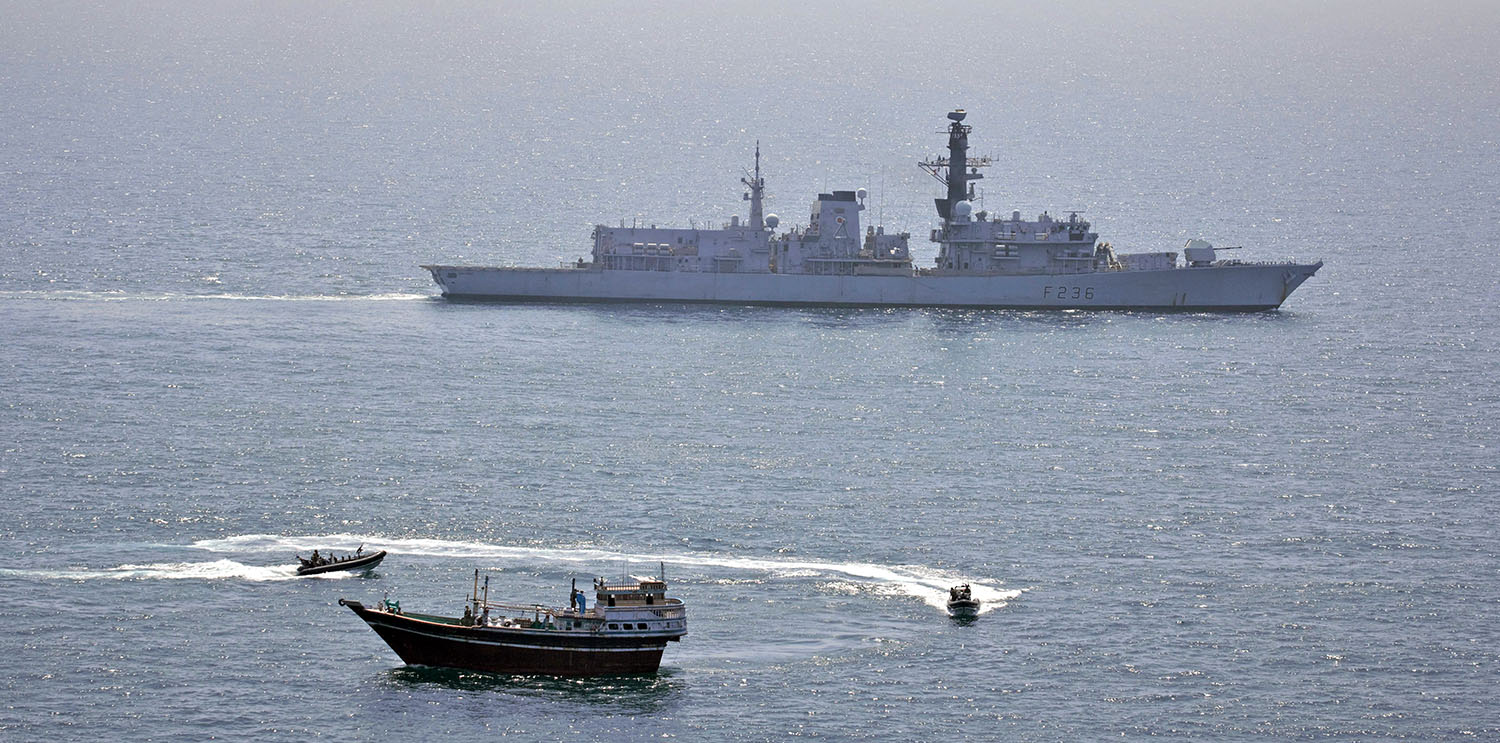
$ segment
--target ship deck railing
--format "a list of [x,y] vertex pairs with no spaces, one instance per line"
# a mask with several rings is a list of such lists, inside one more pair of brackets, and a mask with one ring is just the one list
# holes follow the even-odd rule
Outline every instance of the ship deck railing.
[[1257,266],[1273,266],[1296,265],[1303,265],[1294,260],[1276,261],[1248,261],[1237,259],[1223,259],[1212,262],[1211,266],[1232,266],[1236,265]]
[[576,262],[564,262],[558,267],[520,266],[481,266],[477,265],[431,266],[420,266],[428,270],[481,271],[535,272],[582,271],[597,270],[599,264],[588,262],[581,268],[577,266]]
[[582,619],[601,618],[602,614],[597,615],[590,613],[596,610],[605,609],[651,611],[654,615],[666,618],[674,618],[680,615],[685,615],[685,605],[680,599],[668,597],[661,602],[651,604],[641,603],[619,604],[615,606],[603,606],[591,600],[588,611],[581,612],[574,608],[551,607],[539,604],[526,604],[479,601],[477,605],[481,612],[485,610],[510,612],[516,616],[535,615]]
[[[403,611],[399,616],[426,622],[451,626],[477,626],[475,625],[465,625],[461,617],[445,616]],[[540,615],[544,617],[563,616],[560,611],[556,613],[544,608]],[[515,615],[514,619],[528,619],[524,616]],[[496,620],[504,618],[502,614],[492,618]],[[571,617],[569,618],[586,619],[586,616]],[[499,605],[491,604],[489,608],[495,608]],[[534,616],[529,607],[524,607]],[[480,608],[484,608],[483,601]]]
[[462,626],[461,618],[402,611],[399,615],[404,618],[438,624],[454,626]]
[[494,602],[481,600],[476,604],[481,611],[486,609],[530,614],[555,615],[559,616],[576,610],[548,606],[540,604],[529,604]]

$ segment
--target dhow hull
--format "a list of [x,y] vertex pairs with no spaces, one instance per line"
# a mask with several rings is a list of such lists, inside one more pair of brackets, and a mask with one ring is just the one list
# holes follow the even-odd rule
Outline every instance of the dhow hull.
[[358,601],[340,600],[373,629],[406,664],[525,675],[579,676],[648,674],[657,672],[668,639],[664,637],[632,637],[564,636],[560,633],[461,626],[426,620],[420,615],[395,614],[367,609]]

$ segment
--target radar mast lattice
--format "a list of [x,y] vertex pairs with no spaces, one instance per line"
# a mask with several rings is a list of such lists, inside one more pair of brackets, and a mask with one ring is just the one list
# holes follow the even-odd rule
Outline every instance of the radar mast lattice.
[[750,208],[749,221],[751,227],[756,230],[763,230],[765,226],[763,207],[763,199],[765,182],[761,174],[760,159],[760,145],[757,140],[755,154],[755,163],[753,177],[742,177],[741,181],[750,189],[745,195],[745,199],[751,202]]
[[947,115],[951,122],[949,129],[949,157],[937,157],[918,164],[940,182],[947,186],[947,197],[934,200],[940,218],[947,220],[951,219],[953,206],[961,201],[974,201],[975,192],[971,181],[982,179],[983,175],[978,172],[978,168],[991,166],[991,157],[969,157],[967,138],[972,128],[962,123],[966,115],[965,109],[956,109]]

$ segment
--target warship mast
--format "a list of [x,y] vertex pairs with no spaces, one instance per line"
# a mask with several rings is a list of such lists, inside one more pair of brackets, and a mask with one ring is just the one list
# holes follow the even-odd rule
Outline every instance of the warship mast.
[[751,190],[745,195],[745,199],[750,201],[749,225],[757,231],[764,230],[765,224],[763,209],[763,195],[765,182],[761,175],[760,160],[760,146],[757,140],[755,155],[755,167],[753,177],[740,179]]
[[974,189],[970,182],[984,178],[976,169],[990,165],[989,157],[969,158],[967,137],[972,128],[962,123],[966,116],[965,109],[957,109],[946,114],[951,123],[948,129],[949,139],[948,148],[950,152],[949,157],[939,157],[931,161],[921,162],[921,166],[947,187],[946,198],[935,199],[935,205],[940,218],[946,221],[950,219],[953,206],[961,201],[972,201],[975,197]]

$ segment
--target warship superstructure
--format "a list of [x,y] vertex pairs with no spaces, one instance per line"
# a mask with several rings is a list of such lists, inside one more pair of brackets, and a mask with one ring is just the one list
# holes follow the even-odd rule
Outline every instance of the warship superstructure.
[[1232,311],[1277,309],[1323,263],[1253,262],[1220,258],[1219,250],[1205,240],[1191,240],[1178,252],[1118,253],[1073,212],[1061,219],[1045,212],[1029,221],[1017,211],[1002,217],[974,210],[975,184],[990,159],[969,156],[967,114],[961,109],[948,113],[948,154],[919,164],[947,187],[944,196],[934,200],[940,223],[928,236],[940,246],[933,267],[914,266],[907,233],[886,233],[883,227],[861,225],[867,195],[864,189],[818,194],[806,225],[779,232],[780,219],[764,212],[764,182],[757,145],[754,171],[742,179],[751,208],[747,221],[736,217],[719,229],[595,226],[591,257],[557,268],[426,265],[446,298],[493,301],[583,301],[706,302],[743,304]]

